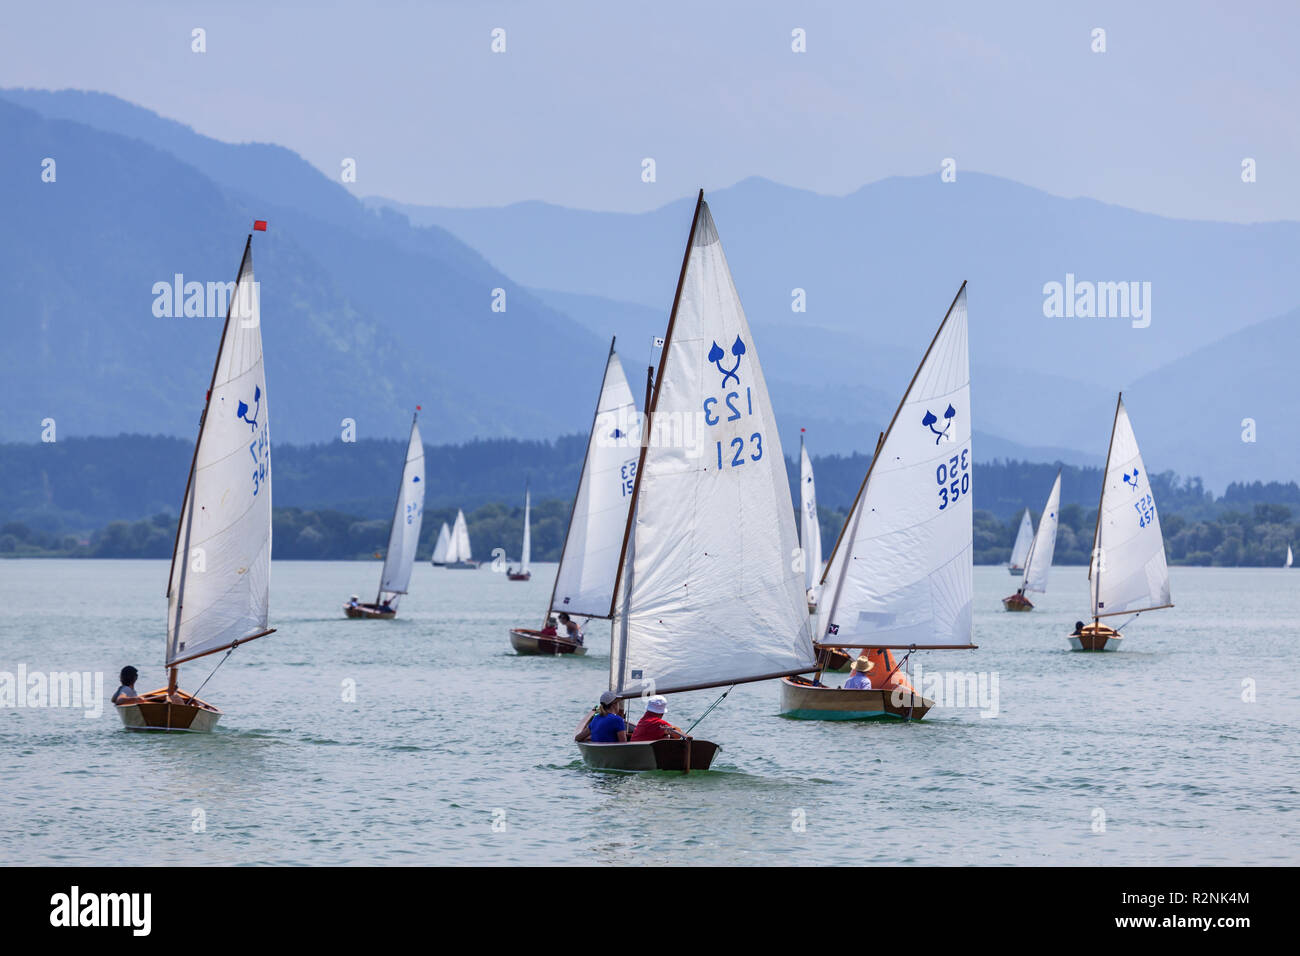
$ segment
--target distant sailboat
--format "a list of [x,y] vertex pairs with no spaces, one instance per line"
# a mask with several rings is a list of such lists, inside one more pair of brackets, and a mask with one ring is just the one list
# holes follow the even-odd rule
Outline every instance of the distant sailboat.
[[[970,378],[965,282],[947,312],[886,431],[882,435],[833,552],[824,581],[819,648],[860,649],[869,658],[870,689],[827,688],[816,678],[788,677],[781,681],[781,714],[794,718],[828,720],[923,717],[934,703],[915,692],[901,669],[912,651],[922,649],[972,649],[973,542]],[[909,654],[896,663],[890,649],[905,649]]]
[[1293,555],[1291,546],[1288,544],[1286,559],[1285,558],[1284,568],[1291,568],[1293,565]]
[[1151,486],[1121,394],[1118,399],[1099,506],[1089,573],[1093,624],[1080,626],[1068,637],[1073,650],[1089,651],[1117,650],[1122,636],[1119,630],[1100,623],[1101,618],[1172,607],[1166,554]]
[[626,433],[636,414],[633,396],[612,341],[594,413],[588,442],[550,600],[540,629],[513,628],[509,635],[512,647],[520,654],[586,654],[586,648],[546,624],[559,612],[590,618],[611,618],[619,560],[639,453],[635,438]]
[[447,523],[443,521],[431,558],[431,563],[435,566],[445,566],[450,549],[451,539],[451,532]]
[[1012,550],[1008,569],[1011,576],[1021,576],[1025,566],[1025,562],[1033,539],[1034,531],[1029,510],[1027,507],[1024,512]]
[[521,563],[518,570],[511,568],[507,570],[507,578],[512,581],[528,581],[531,577],[530,563],[531,559],[530,499],[530,492],[526,485],[523,537],[521,555]]
[[800,542],[805,571],[805,587],[809,613],[814,613],[817,609],[820,592],[818,585],[822,572],[823,565],[820,529],[816,500],[815,485],[811,460],[805,446],[803,437],[805,430],[801,428],[800,514]]
[[400,597],[406,593],[413,568],[422,522],[424,494],[424,449],[416,421],[419,409],[413,419],[383,566],[379,589],[374,603],[359,603],[355,597],[343,607],[347,617],[362,619],[390,619],[395,617]]
[[258,288],[254,277],[250,233],[244,249],[201,419],[172,557],[167,594],[169,601],[165,658],[169,686],[116,705],[126,730],[210,732],[223,714],[218,708],[178,689],[179,664],[227,650],[275,632],[268,624],[271,543],[271,467],[266,384],[264,374]]
[[458,510],[456,518],[451,532],[449,544],[444,566],[453,569],[472,569],[478,567],[478,563],[473,560],[471,547],[465,518],[462,510]]
[[1025,559],[1022,583],[1016,594],[1003,599],[1004,608],[1009,611],[1031,611],[1034,606],[1026,596],[1026,592],[1045,593],[1049,571],[1053,560],[1059,521],[1059,506],[1061,473],[1059,470],[1040,519],[1039,525]]
[[[622,700],[647,694],[669,694],[777,678],[816,669],[802,572],[790,560],[797,547],[792,498],[774,415],[756,349],[710,211],[700,191],[647,413],[650,440],[641,445],[619,564],[617,619],[611,630],[610,689]],[[595,768],[625,770],[708,769],[718,745],[691,739],[689,727],[685,737],[626,743],[578,743],[585,763]],[[699,415],[704,428],[701,441],[687,441],[685,427]]]

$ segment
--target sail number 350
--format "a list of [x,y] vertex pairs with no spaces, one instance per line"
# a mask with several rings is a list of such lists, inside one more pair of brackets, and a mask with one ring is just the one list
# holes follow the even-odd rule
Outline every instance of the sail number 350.
[[969,462],[969,449],[963,449],[960,453],[939,464],[936,470],[936,478],[940,500],[939,511],[944,510],[963,496],[970,493],[971,481]]

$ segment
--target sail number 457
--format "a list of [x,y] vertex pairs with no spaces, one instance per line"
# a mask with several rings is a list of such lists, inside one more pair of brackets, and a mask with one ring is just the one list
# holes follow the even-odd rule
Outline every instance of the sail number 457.
[[1144,528],[1151,523],[1155,519],[1154,501],[1152,495],[1148,494],[1134,502],[1134,506],[1139,516],[1139,524],[1140,528]]
[[939,464],[936,470],[936,478],[940,500],[939,511],[944,510],[963,496],[970,493],[971,483],[969,449],[963,449],[960,453]]

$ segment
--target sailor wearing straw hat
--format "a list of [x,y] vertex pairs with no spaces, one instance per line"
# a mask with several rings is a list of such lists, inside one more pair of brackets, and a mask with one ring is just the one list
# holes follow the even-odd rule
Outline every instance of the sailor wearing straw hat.
[[874,662],[864,653],[855,660],[851,668],[851,675],[844,685],[842,689],[870,689],[872,685],[867,675],[875,666]]

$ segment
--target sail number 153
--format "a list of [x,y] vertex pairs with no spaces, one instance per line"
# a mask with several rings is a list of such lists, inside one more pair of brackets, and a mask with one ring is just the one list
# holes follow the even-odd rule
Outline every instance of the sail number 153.
[[940,500],[939,511],[944,510],[963,496],[970,493],[971,483],[969,449],[963,449],[960,453],[939,464],[936,470],[936,478]]

